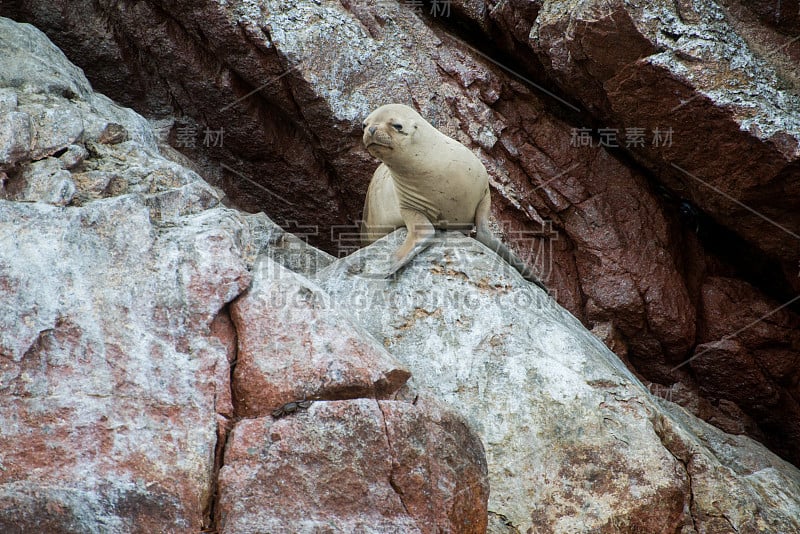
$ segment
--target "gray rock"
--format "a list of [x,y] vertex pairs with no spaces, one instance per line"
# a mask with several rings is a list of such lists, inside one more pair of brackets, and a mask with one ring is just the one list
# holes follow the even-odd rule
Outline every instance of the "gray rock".
[[[451,232],[416,258],[396,279],[388,281],[369,277],[399,243],[405,232],[400,230],[349,258],[334,263],[316,276],[335,301],[347,302],[346,310],[413,373],[409,385],[413,391],[443,399],[466,418],[485,443],[489,471],[491,512],[505,516],[521,532],[581,532],[614,530],[626,532],[702,532],[715,528],[723,516],[740,532],[759,524],[787,532],[800,528],[800,472],[748,438],[728,436],[725,461],[716,458],[723,447],[706,439],[709,428],[675,407],[666,411],[612,353],[571,315],[475,240]],[[736,471],[714,469],[757,456],[767,458],[762,465]],[[702,483],[695,478],[700,464],[690,464],[694,453],[706,459]],[[733,484],[738,490],[733,496],[726,493]]]
[[116,125],[124,129],[129,139],[137,142],[151,151],[155,151],[155,137],[147,122],[131,110],[118,106],[106,97],[95,93],[81,70],[75,66],[36,28],[0,17],[0,85],[0,109],[8,110],[0,119],[4,123],[0,131],[0,169],[49,156],[76,143],[102,140],[104,132],[108,135],[109,125]]
[[8,88],[0,88],[0,112],[4,113],[9,113],[16,109],[18,102],[16,92],[15,90]]
[[[228,304],[246,290],[255,259],[279,242],[277,259],[305,273],[314,272],[331,297],[323,302],[346,312],[414,373],[411,383],[391,401],[351,401],[315,406],[306,415],[326,414],[326,428],[336,437],[337,449],[312,443],[333,471],[359,466],[374,478],[370,462],[339,463],[340,454],[369,449],[385,460],[382,436],[376,449],[352,447],[340,428],[366,427],[373,441],[385,431],[389,445],[426,459],[424,426],[410,443],[401,441],[408,433],[376,408],[411,413],[409,425],[431,413],[403,400],[437,397],[464,416],[486,447],[491,487],[490,513],[494,530],[558,532],[793,532],[800,529],[800,473],[753,441],[719,432],[672,406],[652,398],[621,362],[571,316],[475,241],[454,234],[422,254],[392,283],[368,277],[374,265],[390,254],[402,232],[319,271],[331,258],[299,245],[263,215],[247,215],[219,206],[219,194],[194,172],[160,156],[149,124],[133,113],[92,92],[84,76],[34,28],[0,19],[0,107],[16,116],[0,134],[2,197],[37,202],[0,201],[0,528],[3,532],[64,531],[93,532],[196,532],[207,528],[226,429],[234,412],[229,382],[236,329],[223,333]],[[320,17],[316,7],[292,14],[292,6],[276,3],[270,23],[277,25],[276,42],[314,36],[307,21]],[[278,442],[271,467],[293,469],[289,461],[316,436],[298,416],[275,425],[296,428],[297,440]],[[245,443],[235,451],[248,459],[237,464],[241,492],[252,490],[249,468],[259,469],[258,454]],[[254,442],[273,445],[267,418],[243,422]],[[380,476],[382,493],[392,498],[399,518],[405,513],[393,494],[405,493]],[[431,478],[410,470],[405,481],[425,492]],[[374,413],[373,421],[344,413],[357,404]],[[310,485],[294,488],[300,502],[321,492]],[[255,488],[261,492],[276,480],[268,468]],[[386,472],[400,472],[415,465],[383,461]],[[339,7],[324,11],[334,25],[345,20]],[[338,477],[331,477],[323,492],[335,499]],[[336,114],[347,119],[358,111],[336,104]],[[225,503],[236,507],[245,496],[233,490]],[[301,55],[303,38],[283,48]],[[335,76],[319,82],[335,92]],[[310,461],[307,482],[320,473]],[[309,267],[297,257],[321,260]],[[475,130],[487,147],[494,141]],[[412,67],[398,69],[399,79]]]
[[30,117],[27,113],[15,111],[9,111],[0,116],[0,169],[6,169],[18,161],[26,159],[29,155],[32,140],[31,129],[31,121]]
[[[43,523],[60,532],[68,523],[81,532],[129,532],[137,528],[199,530],[203,523],[202,503],[210,494],[218,410],[224,412],[229,370],[225,347],[209,333],[210,324],[223,306],[245,288],[249,280],[240,237],[247,237],[245,220],[226,208],[178,217],[173,227],[156,227],[142,195],[127,195],[99,200],[82,207],[59,208],[45,204],[0,201],[0,351],[4,361],[0,377],[0,421],[3,470],[0,474],[0,525],[5,533],[24,516],[31,518],[22,531]],[[68,487],[70,498],[59,496]],[[21,499],[21,492],[37,499]]]
[[69,170],[75,169],[77,167],[82,164],[89,155],[88,151],[82,145],[70,145],[63,154],[61,154],[58,158],[63,168]]
[[247,287],[250,279],[248,269],[266,243],[272,223],[263,214],[249,216],[219,206],[218,193],[195,173],[159,156],[147,121],[93,93],[84,77],[41,33],[31,27],[0,18],[0,106],[9,111],[0,115],[0,180],[0,446],[0,530],[4,532],[197,532],[208,524],[219,419],[232,416],[227,348],[210,329],[223,307]]
[[18,187],[16,191],[11,190],[6,192],[7,199],[11,200],[32,202],[39,201],[61,206],[69,204],[72,200],[76,192],[76,186],[69,171],[63,169],[59,160],[49,157],[42,160],[36,161],[24,167],[16,182]]
[[309,276],[331,264],[337,258],[310,245],[305,241],[291,233],[282,230],[276,226],[276,231],[273,235],[265,254],[273,260],[287,268],[295,272]]

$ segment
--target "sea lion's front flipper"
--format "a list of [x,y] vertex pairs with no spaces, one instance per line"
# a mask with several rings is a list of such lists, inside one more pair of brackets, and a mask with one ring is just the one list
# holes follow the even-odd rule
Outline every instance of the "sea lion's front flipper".
[[401,209],[401,213],[408,231],[407,237],[404,242],[393,255],[391,264],[386,274],[386,278],[392,275],[410,261],[411,259],[428,246],[435,235],[435,228],[425,215],[417,211],[408,209]]

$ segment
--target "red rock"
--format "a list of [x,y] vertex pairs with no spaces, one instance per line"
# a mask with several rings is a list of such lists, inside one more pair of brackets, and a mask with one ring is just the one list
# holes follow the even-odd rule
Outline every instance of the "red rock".
[[[775,47],[768,55],[741,43],[719,6],[691,7],[687,4],[660,1],[648,3],[648,7],[608,3],[597,0],[573,9],[563,4],[549,4],[538,13],[537,24],[527,44],[566,94],[581,101],[607,128],[639,127],[649,132],[672,130],[670,142],[631,148],[629,152],[654,172],[659,180],[778,261],[794,263],[800,258],[796,245],[800,222],[796,208],[800,192],[792,185],[797,175],[799,137],[795,120],[779,103],[784,97],[774,71],[786,53],[785,46]],[[695,39],[717,40],[714,48],[699,45]],[[727,67],[736,63],[752,65],[745,70]]]
[[[619,146],[650,170],[661,196],[650,201],[650,187],[634,174],[630,178],[608,166],[601,170],[597,164],[579,180],[556,180],[551,184],[557,213],[553,219],[575,245],[576,276],[585,299],[583,314],[575,312],[570,294],[559,293],[559,300],[590,326],[609,322],[624,338],[637,373],[668,384],[681,380],[689,388],[698,387],[692,378],[670,370],[697,351],[695,335],[695,308],[705,276],[747,271],[727,263],[750,268],[747,277],[760,283],[777,284],[788,301],[800,286],[797,274],[800,190],[796,188],[799,151],[796,113],[787,113],[780,103],[787,86],[770,75],[796,81],[800,44],[766,27],[747,12],[751,9],[770,25],[785,29],[796,23],[797,11],[792,6],[778,14],[774,3],[726,1],[724,17],[718,7],[656,1],[637,5],[596,1],[581,4],[533,3],[525,13],[509,1],[475,20],[515,61],[543,79],[557,83],[556,95],[590,110],[594,126],[626,133],[626,128],[640,128],[649,134],[644,146]],[[785,350],[786,331],[756,324],[751,331],[763,344],[777,347],[733,359],[755,384],[766,367],[789,375],[777,381],[763,375],[783,404],[795,404],[797,380],[787,370],[793,349]],[[701,210],[748,242],[746,254],[716,235],[699,240],[692,233],[707,231],[699,220],[687,220],[685,236],[679,238],[673,214],[688,208]],[[692,369],[715,405],[721,401],[748,403],[746,388],[733,388],[728,378],[699,363]],[[772,428],[772,446],[791,447],[794,407],[764,415],[764,428]],[[669,146],[653,147],[652,132],[673,128]],[[742,311],[765,299],[754,294],[734,301]],[[772,271],[749,267],[763,256],[778,264]],[[548,141],[539,136],[534,146],[549,148],[557,137],[551,134]],[[693,40],[703,34],[714,47],[693,46]],[[720,308],[720,327],[735,306]],[[725,428],[737,426],[719,411],[712,419],[726,419]],[[735,62],[751,63],[752,69],[727,68]],[[505,144],[521,148],[527,139],[519,137]],[[712,313],[717,303],[708,302],[700,313]],[[542,165],[528,150],[526,159]],[[697,319],[697,331],[710,326]],[[765,314],[773,303],[757,306]],[[538,212],[547,218],[548,213],[535,204]],[[558,167],[570,168],[563,157]],[[597,186],[609,183],[608,193]],[[544,152],[558,155],[557,147]],[[752,426],[744,419],[739,427]]]
[[403,402],[380,401],[379,405],[385,420],[393,467],[391,483],[402,497],[403,505],[421,526],[422,532],[484,532],[487,524],[486,500],[489,492],[486,463],[482,443],[464,422],[452,412],[442,409],[435,402],[419,400],[416,405]]
[[386,397],[402,386],[410,376],[377,342],[337,311],[327,295],[313,283],[264,257],[255,269],[253,282],[249,290],[231,305],[232,318],[238,333],[238,355],[233,377],[233,385],[237,415],[241,417],[263,417],[284,404],[299,399],[335,399],[365,397]]
[[[494,213],[503,221],[511,246],[533,260],[566,308],[590,325],[611,320],[635,350],[646,354],[645,361],[684,356],[694,336],[694,312],[675,265],[665,217],[642,177],[597,147],[583,151],[570,146],[571,124],[551,117],[549,106],[487,62],[452,43],[440,43],[440,38],[416,17],[401,8],[379,16],[392,18],[394,26],[375,22],[375,9],[354,9],[353,32],[364,24],[373,29],[362,36],[366,42],[393,31],[416,36],[417,50],[385,50],[369,64],[394,64],[398,53],[417,66],[424,113],[437,127],[477,149],[490,171],[495,185]],[[248,177],[280,177],[266,183],[267,193],[233,174],[217,180],[239,206],[256,209],[268,201],[272,218],[317,224],[317,243],[326,239],[333,220],[344,223],[358,217],[366,184],[376,164],[359,146],[359,120],[351,99],[332,100],[324,85],[331,62],[328,55],[313,55],[277,83],[262,88],[269,102],[251,98],[207,120],[225,127],[227,143],[238,148],[234,159],[223,150],[213,153]],[[223,102],[234,101],[244,92],[245,79],[255,88],[285,71],[286,65],[275,56],[276,48],[291,58],[296,48],[312,46],[284,28],[309,14],[305,7],[281,5],[267,15],[275,35],[257,27],[256,13],[231,11],[213,4],[198,7],[179,2],[163,7],[164,13],[146,10],[105,13],[143,54],[171,66],[164,75],[191,91],[192,101],[181,106],[186,109],[202,106],[205,117]],[[480,3],[467,3],[460,12],[478,18],[484,31],[494,13],[508,21],[516,39],[528,38],[539,4],[500,6],[490,12]],[[94,50],[83,53],[84,45],[55,32],[54,38],[82,62],[87,71],[105,77],[108,67]],[[357,85],[364,76],[378,77],[380,68],[363,73],[344,84],[345,89],[376,100],[386,97],[375,84]],[[56,19],[62,14],[51,5],[29,2],[19,14],[47,26],[49,12]],[[206,44],[221,60],[210,72],[196,41],[199,35],[209,36]],[[85,12],[78,34],[90,33],[100,22]],[[331,181],[339,185],[338,207],[329,202]],[[543,219],[553,220],[555,230],[541,239]],[[350,17],[352,13],[327,6],[333,16]],[[129,97],[130,83],[111,93]],[[340,57],[331,50],[333,59],[357,64],[357,59]],[[324,167],[335,170],[336,180],[325,176]],[[430,100],[428,94],[447,94],[443,100]],[[247,106],[262,110],[255,114],[240,112]],[[183,101],[186,96],[181,90],[170,98]],[[159,88],[164,82],[160,76],[151,83]],[[314,141],[306,139],[306,131],[314,131]],[[141,106],[155,106],[159,96]],[[289,207],[280,199],[293,199]],[[332,242],[343,247],[353,243]],[[336,31],[330,38],[342,39]],[[196,151],[182,147],[191,156]],[[533,249],[533,258],[524,249]]]
[[739,4],[743,7],[752,10],[764,24],[771,26],[775,26],[781,29],[796,33],[800,28],[800,2],[797,0],[784,0],[780,2],[776,2],[768,0],[752,0],[746,2],[741,1],[732,4]]
[[[188,253],[180,264],[187,277],[177,277],[171,261],[174,243],[182,243],[185,249],[203,250],[221,234],[187,224],[178,230],[151,233],[147,207],[139,200],[121,197],[66,211],[39,204],[4,204],[0,225],[17,227],[12,240],[6,240],[0,287],[0,320],[5,325],[0,340],[0,411],[2,462],[0,473],[0,529],[4,532],[89,532],[107,528],[109,532],[196,532],[204,526],[210,500],[218,413],[231,414],[229,373],[224,346],[208,335],[209,321],[202,325],[200,318],[213,316],[214,308],[241,291],[249,278],[240,259],[230,254],[232,241],[228,240],[228,255],[213,255],[190,261]],[[10,253],[21,248],[38,253]],[[38,288],[20,294],[19,288]]]
[[729,399],[735,399],[745,406],[751,408],[758,406],[773,406],[779,401],[778,391],[771,382],[761,371],[749,351],[738,342],[731,340],[720,340],[715,342],[698,345],[693,359],[690,364],[692,368],[700,378],[701,387],[705,393]]
[[780,303],[768,300],[750,285],[735,279],[716,277],[708,279],[703,287],[701,343],[697,346],[690,364],[701,390],[709,399],[734,402],[758,423],[768,443],[786,457],[800,462],[800,452],[795,444],[800,436],[800,402],[796,385],[800,380],[800,369],[797,364],[800,345],[800,321],[787,309],[779,309]]
[[300,532],[327,529],[338,532],[392,533],[485,532],[488,492],[485,461],[480,443],[457,417],[439,410],[428,411],[403,402],[360,399],[348,401],[316,402],[305,412],[299,412],[276,421],[269,417],[238,422],[226,448],[224,468],[220,471],[220,494],[218,508],[218,525],[221,533]]

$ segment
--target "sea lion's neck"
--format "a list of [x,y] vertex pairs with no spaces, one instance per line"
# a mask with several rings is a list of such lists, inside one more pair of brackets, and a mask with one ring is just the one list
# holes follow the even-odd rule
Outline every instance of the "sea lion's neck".
[[413,160],[401,163],[395,162],[386,164],[395,179],[409,184],[419,181],[424,180],[425,166],[422,164],[427,157],[426,153],[419,153],[414,155]]

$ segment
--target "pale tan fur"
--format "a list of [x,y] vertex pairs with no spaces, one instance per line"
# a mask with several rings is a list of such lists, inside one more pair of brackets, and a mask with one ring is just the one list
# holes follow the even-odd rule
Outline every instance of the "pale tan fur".
[[369,153],[383,162],[375,171],[369,186],[363,212],[362,240],[367,245],[403,225],[408,229],[407,238],[395,253],[387,276],[396,272],[429,244],[437,229],[449,229],[468,232],[476,228],[476,239],[497,253],[515,268],[527,279],[543,287],[531,270],[511,251],[493,235],[489,227],[491,201],[487,171],[480,160],[464,145],[438,131],[410,107],[400,104],[391,104],[380,107],[370,114],[364,122],[363,142]]

